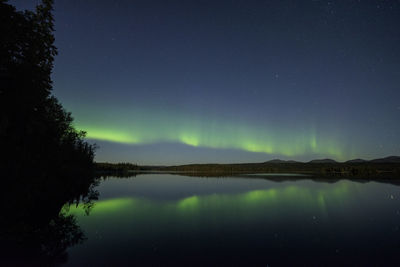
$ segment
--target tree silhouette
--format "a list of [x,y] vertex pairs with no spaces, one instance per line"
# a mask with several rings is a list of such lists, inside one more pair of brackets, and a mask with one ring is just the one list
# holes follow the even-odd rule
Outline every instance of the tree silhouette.
[[0,5],[1,20],[0,25],[0,77],[1,81],[0,96],[0,139],[2,151],[2,171],[7,173],[9,179],[24,177],[28,174],[36,173],[35,178],[45,178],[57,172],[63,174],[68,171],[91,167],[93,162],[94,148],[83,140],[84,132],[75,130],[72,124],[73,119],[70,113],[65,110],[55,97],[51,94],[52,88],[51,74],[54,60],[57,50],[54,44],[52,6],[52,0],[45,0],[37,7],[35,12],[28,11],[17,12],[14,7],[1,0]]
[[52,12],[53,1],[45,0],[32,11],[19,12],[4,0],[0,0],[0,175],[0,208],[2,212],[0,223],[0,243],[7,246],[6,251],[12,264],[17,259],[36,258],[53,261],[63,256],[67,247],[83,241],[84,236],[72,215],[62,214],[62,206],[83,201],[89,211],[92,201],[97,198],[97,193],[94,189],[96,182],[93,172],[94,147],[84,141],[84,132],[76,130],[72,125],[73,119],[52,94],[52,84],[51,75],[57,50],[54,44],[54,28]]

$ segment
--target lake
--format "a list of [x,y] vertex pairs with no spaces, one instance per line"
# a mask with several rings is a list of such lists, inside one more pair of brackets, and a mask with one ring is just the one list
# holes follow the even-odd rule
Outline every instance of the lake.
[[397,265],[400,252],[400,187],[392,184],[373,182],[359,182],[344,180],[333,182],[315,181],[300,177],[281,177],[274,179],[259,177],[224,177],[220,178],[194,177],[165,174],[147,174],[128,178],[111,177],[103,180],[97,188],[101,195],[87,215],[82,205],[69,207],[68,214],[74,214],[87,239],[82,243],[68,249],[68,260],[64,266],[184,265],[188,266],[199,265],[207,266],[222,265],[264,266],[299,265],[337,265],[386,266]]

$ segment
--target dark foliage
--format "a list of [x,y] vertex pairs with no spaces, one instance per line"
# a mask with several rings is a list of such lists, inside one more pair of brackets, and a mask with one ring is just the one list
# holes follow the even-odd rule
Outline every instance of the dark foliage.
[[126,174],[130,172],[128,171],[138,171],[139,167],[135,164],[127,163],[110,163],[104,162],[106,163],[95,163],[95,165],[96,173],[101,174]]
[[2,219],[0,223],[0,239],[3,252],[7,252],[12,264],[16,259],[23,262],[24,258],[38,257],[53,262],[65,256],[65,248],[84,240],[83,235],[72,216],[60,212],[65,204],[77,203],[83,201],[90,210],[91,200],[98,198],[94,188],[96,181],[93,174],[94,147],[84,141],[84,132],[76,130],[72,124],[73,119],[52,94],[51,74],[57,50],[54,44],[52,6],[52,0],[43,0],[42,4],[38,5],[35,12],[29,11],[19,12],[5,1],[0,0],[0,138],[1,201]]
[[44,179],[49,179],[54,176],[54,171],[63,173],[92,166],[94,152],[92,147],[83,141],[84,133],[73,128],[71,114],[65,111],[59,102],[51,93],[52,88],[51,73],[53,66],[54,56],[58,53],[54,45],[52,7],[52,1],[47,0],[37,7],[36,12],[17,12],[15,8],[3,2],[0,3],[1,20],[0,25],[0,76],[1,80],[0,97],[0,139],[2,150],[1,170],[6,173],[8,179],[14,179],[18,177],[26,177],[27,173],[32,174],[33,170]]

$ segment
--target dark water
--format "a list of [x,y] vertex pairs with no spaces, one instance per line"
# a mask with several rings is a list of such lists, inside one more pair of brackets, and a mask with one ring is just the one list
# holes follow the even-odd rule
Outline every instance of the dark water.
[[68,266],[184,265],[189,266],[197,265],[290,266],[353,265],[364,266],[395,266],[400,264],[400,186],[374,182],[361,183],[343,180],[334,183],[316,182],[309,180],[297,180],[277,182],[269,180],[252,178],[201,178],[159,174],[126,178],[111,178],[102,182],[98,188],[101,195],[88,216],[81,207],[70,207],[69,213],[77,216],[77,221],[87,237],[87,241],[68,249]]

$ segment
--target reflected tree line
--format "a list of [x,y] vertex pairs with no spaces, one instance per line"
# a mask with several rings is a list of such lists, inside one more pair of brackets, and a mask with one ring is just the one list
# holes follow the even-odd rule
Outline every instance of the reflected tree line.
[[72,124],[73,118],[52,94],[51,74],[57,50],[54,44],[54,28],[52,11],[53,1],[43,0],[34,11],[18,11],[4,0],[0,0],[0,125],[1,209],[0,232],[1,250],[0,265],[35,265],[46,266],[67,260],[66,249],[71,246],[83,242],[85,238],[74,217],[63,211],[63,207],[83,202],[88,213],[98,195],[95,189],[98,179],[94,175],[94,167],[93,160],[95,147],[84,141],[85,133],[74,128]]

